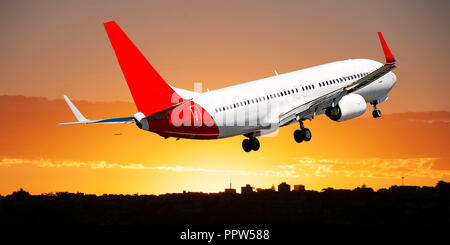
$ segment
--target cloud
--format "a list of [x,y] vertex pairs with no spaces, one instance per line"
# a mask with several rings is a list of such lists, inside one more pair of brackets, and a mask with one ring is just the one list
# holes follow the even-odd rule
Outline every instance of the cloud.
[[144,170],[166,171],[177,172],[191,172],[214,173],[228,173],[244,175],[263,176],[267,176],[292,177],[292,171],[283,169],[259,171],[251,171],[232,169],[215,169],[201,168],[178,166],[180,165],[172,166],[148,166],[141,164],[127,164],[109,163],[105,161],[55,161],[47,159],[39,159],[35,160],[15,158],[4,158],[0,160],[0,167],[4,166],[5,167],[21,164],[33,165],[38,167],[49,168],[78,167],[83,167],[95,169],[121,169]]
[[441,178],[450,174],[450,170],[438,168],[435,165],[442,162],[444,159],[436,158],[402,158],[392,159],[370,158],[359,158],[347,159],[339,158],[335,159],[317,158],[309,158],[305,157],[292,159],[294,163],[276,166],[272,169],[256,171],[252,171],[236,169],[218,169],[177,166],[148,166],[136,163],[128,164],[109,163],[105,161],[55,161],[48,159],[36,159],[4,158],[0,160],[0,167],[6,167],[21,164],[26,164],[44,168],[82,167],[96,169],[126,169],[135,170],[158,171],[183,172],[217,173],[236,174],[248,176],[275,177],[293,178],[308,177],[328,177],[335,176],[352,177],[375,178],[396,178],[404,175],[418,177],[422,177]]
[[441,178],[446,175],[450,174],[450,170],[438,168],[435,166],[445,160],[438,158],[393,158],[389,159],[373,158],[345,159],[328,159],[306,158],[297,158],[293,160],[298,163],[279,166],[283,169],[289,169],[299,175],[308,176],[326,177],[340,175],[351,177],[363,177],[386,178],[390,178],[397,177],[401,175],[405,175],[419,177]]

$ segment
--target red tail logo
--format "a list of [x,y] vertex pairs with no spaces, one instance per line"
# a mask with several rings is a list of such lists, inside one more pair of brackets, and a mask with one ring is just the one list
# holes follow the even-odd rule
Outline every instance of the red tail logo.
[[163,110],[180,102],[181,102],[181,98],[163,79],[139,50],[121,29],[116,22],[112,21],[104,24],[107,33],[131,93],[138,110],[147,116]]

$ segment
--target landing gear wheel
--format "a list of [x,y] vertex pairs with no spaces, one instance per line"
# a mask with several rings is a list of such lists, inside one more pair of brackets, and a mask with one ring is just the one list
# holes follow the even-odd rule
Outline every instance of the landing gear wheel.
[[307,142],[311,140],[311,136],[312,138],[311,131],[307,128],[305,128],[301,130],[303,140]]
[[308,128],[304,128],[300,130],[295,130],[294,133],[294,138],[297,143],[301,143],[303,141],[307,142],[311,140],[312,134],[311,136],[311,132]]
[[302,132],[302,131],[297,129],[297,130],[294,131],[294,138],[297,143],[301,143],[303,141]]
[[373,111],[372,114],[374,118],[380,118],[381,116],[381,111],[377,109]]
[[250,152],[252,150],[251,143],[249,139],[244,139],[242,143],[242,147],[245,152]]
[[260,143],[258,139],[256,138],[250,138],[249,141],[250,141],[251,149],[255,151],[258,151],[260,147]]

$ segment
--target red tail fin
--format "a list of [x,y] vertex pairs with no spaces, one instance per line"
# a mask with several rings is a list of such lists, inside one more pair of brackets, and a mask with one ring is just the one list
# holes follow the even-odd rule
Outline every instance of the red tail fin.
[[116,22],[113,21],[104,23],[105,28],[125,78],[138,110],[147,116],[163,110],[179,102],[180,97],[163,79],[138,49],[121,29]]

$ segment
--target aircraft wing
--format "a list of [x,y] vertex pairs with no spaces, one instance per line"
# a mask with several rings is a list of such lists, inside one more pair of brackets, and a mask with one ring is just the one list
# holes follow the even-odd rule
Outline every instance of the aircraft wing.
[[289,125],[293,120],[297,120],[311,119],[318,113],[323,109],[328,107],[337,105],[342,97],[359,89],[366,86],[395,68],[395,60],[390,51],[381,33],[379,31],[378,33],[380,40],[386,59],[386,61],[384,65],[374,71],[350,84],[344,87],[337,89],[319,97],[311,100],[286,112],[282,113],[279,117],[280,126]]

